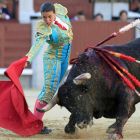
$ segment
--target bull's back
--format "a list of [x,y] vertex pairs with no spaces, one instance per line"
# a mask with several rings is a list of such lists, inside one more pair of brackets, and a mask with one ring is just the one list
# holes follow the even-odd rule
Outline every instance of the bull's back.
[[[124,54],[128,56],[130,56],[136,59],[136,60],[140,60],[140,38],[136,38],[138,39],[135,39],[123,45],[113,45],[109,47],[110,46],[104,46],[103,48],[108,50]],[[122,62],[123,63],[124,63],[130,73],[134,76],[140,81],[140,64],[139,64],[135,62],[130,62],[120,59]],[[137,89],[140,93],[140,88],[138,88]]]
[[123,54],[136,58],[138,60],[140,60],[140,38],[136,38],[138,39],[135,39],[123,45],[121,45],[115,46],[115,48],[117,51],[122,53]]

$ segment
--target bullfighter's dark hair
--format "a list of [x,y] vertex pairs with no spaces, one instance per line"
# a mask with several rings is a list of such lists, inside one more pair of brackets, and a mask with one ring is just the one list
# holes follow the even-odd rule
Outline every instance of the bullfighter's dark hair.
[[53,4],[49,2],[46,2],[42,4],[40,8],[40,11],[43,12],[48,12],[53,11],[54,14],[55,12],[55,8]]

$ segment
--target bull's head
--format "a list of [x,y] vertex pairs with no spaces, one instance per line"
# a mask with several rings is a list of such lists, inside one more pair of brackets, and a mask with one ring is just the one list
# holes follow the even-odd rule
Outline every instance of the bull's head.
[[38,109],[38,111],[43,112],[50,110],[53,106],[57,103],[62,106],[64,106],[75,116],[76,122],[79,128],[85,128],[92,125],[93,124],[92,120],[93,116],[93,104],[91,104],[92,100],[93,100],[89,93],[90,89],[89,89],[87,84],[87,80],[91,78],[91,77],[90,73],[84,73],[78,76],[73,79],[72,78],[72,82],[68,80],[59,88],[58,92],[50,102],[47,106],[41,109]]
[[91,77],[90,73],[84,73],[76,77],[72,81],[71,85],[69,80],[66,81],[64,85],[60,87],[58,94],[58,96],[60,99],[60,105],[64,106],[75,116],[76,122],[79,128],[87,128],[85,127],[90,126],[94,123],[92,122],[93,114],[93,105],[92,107],[90,103],[92,99],[90,95],[88,94],[90,89],[89,89],[87,84],[87,80],[91,78]]

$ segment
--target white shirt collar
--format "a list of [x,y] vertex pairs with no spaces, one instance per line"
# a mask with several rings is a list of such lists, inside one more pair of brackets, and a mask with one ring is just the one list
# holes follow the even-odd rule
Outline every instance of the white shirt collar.
[[59,21],[57,22],[59,23],[63,26],[68,30],[69,30],[69,26],[58,17],[56,15],[56,19],[53,23],[53,25],[55,21]]

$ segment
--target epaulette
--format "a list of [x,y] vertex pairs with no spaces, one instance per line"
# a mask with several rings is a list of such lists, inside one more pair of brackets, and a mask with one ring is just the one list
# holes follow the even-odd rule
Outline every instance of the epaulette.
[[67,8],[63,6],[60,4],[55,3],[55,5],[54,3],[55,9],[57,13],[57,14],[64,15],[66,15],[68,13]]
[[5,5],[2,6],[3,8],[7,8],[7,6]]
[[47,36],[51,34],[52,34],[52,30],[50,26],[49,28],[48,24],[47,26],[46,23],[42,20],[38,22],[36,30],[36,33],[40,33]]
[[[55,3],[54,6],[55,6],[56,14],[61,20],[67,24],[72,28],[71,24],[67,15],[68,11],[67,12],[67,8],[66,8],[60,4]],[[65,16],[65,17],[64,18],[64,16]]]

